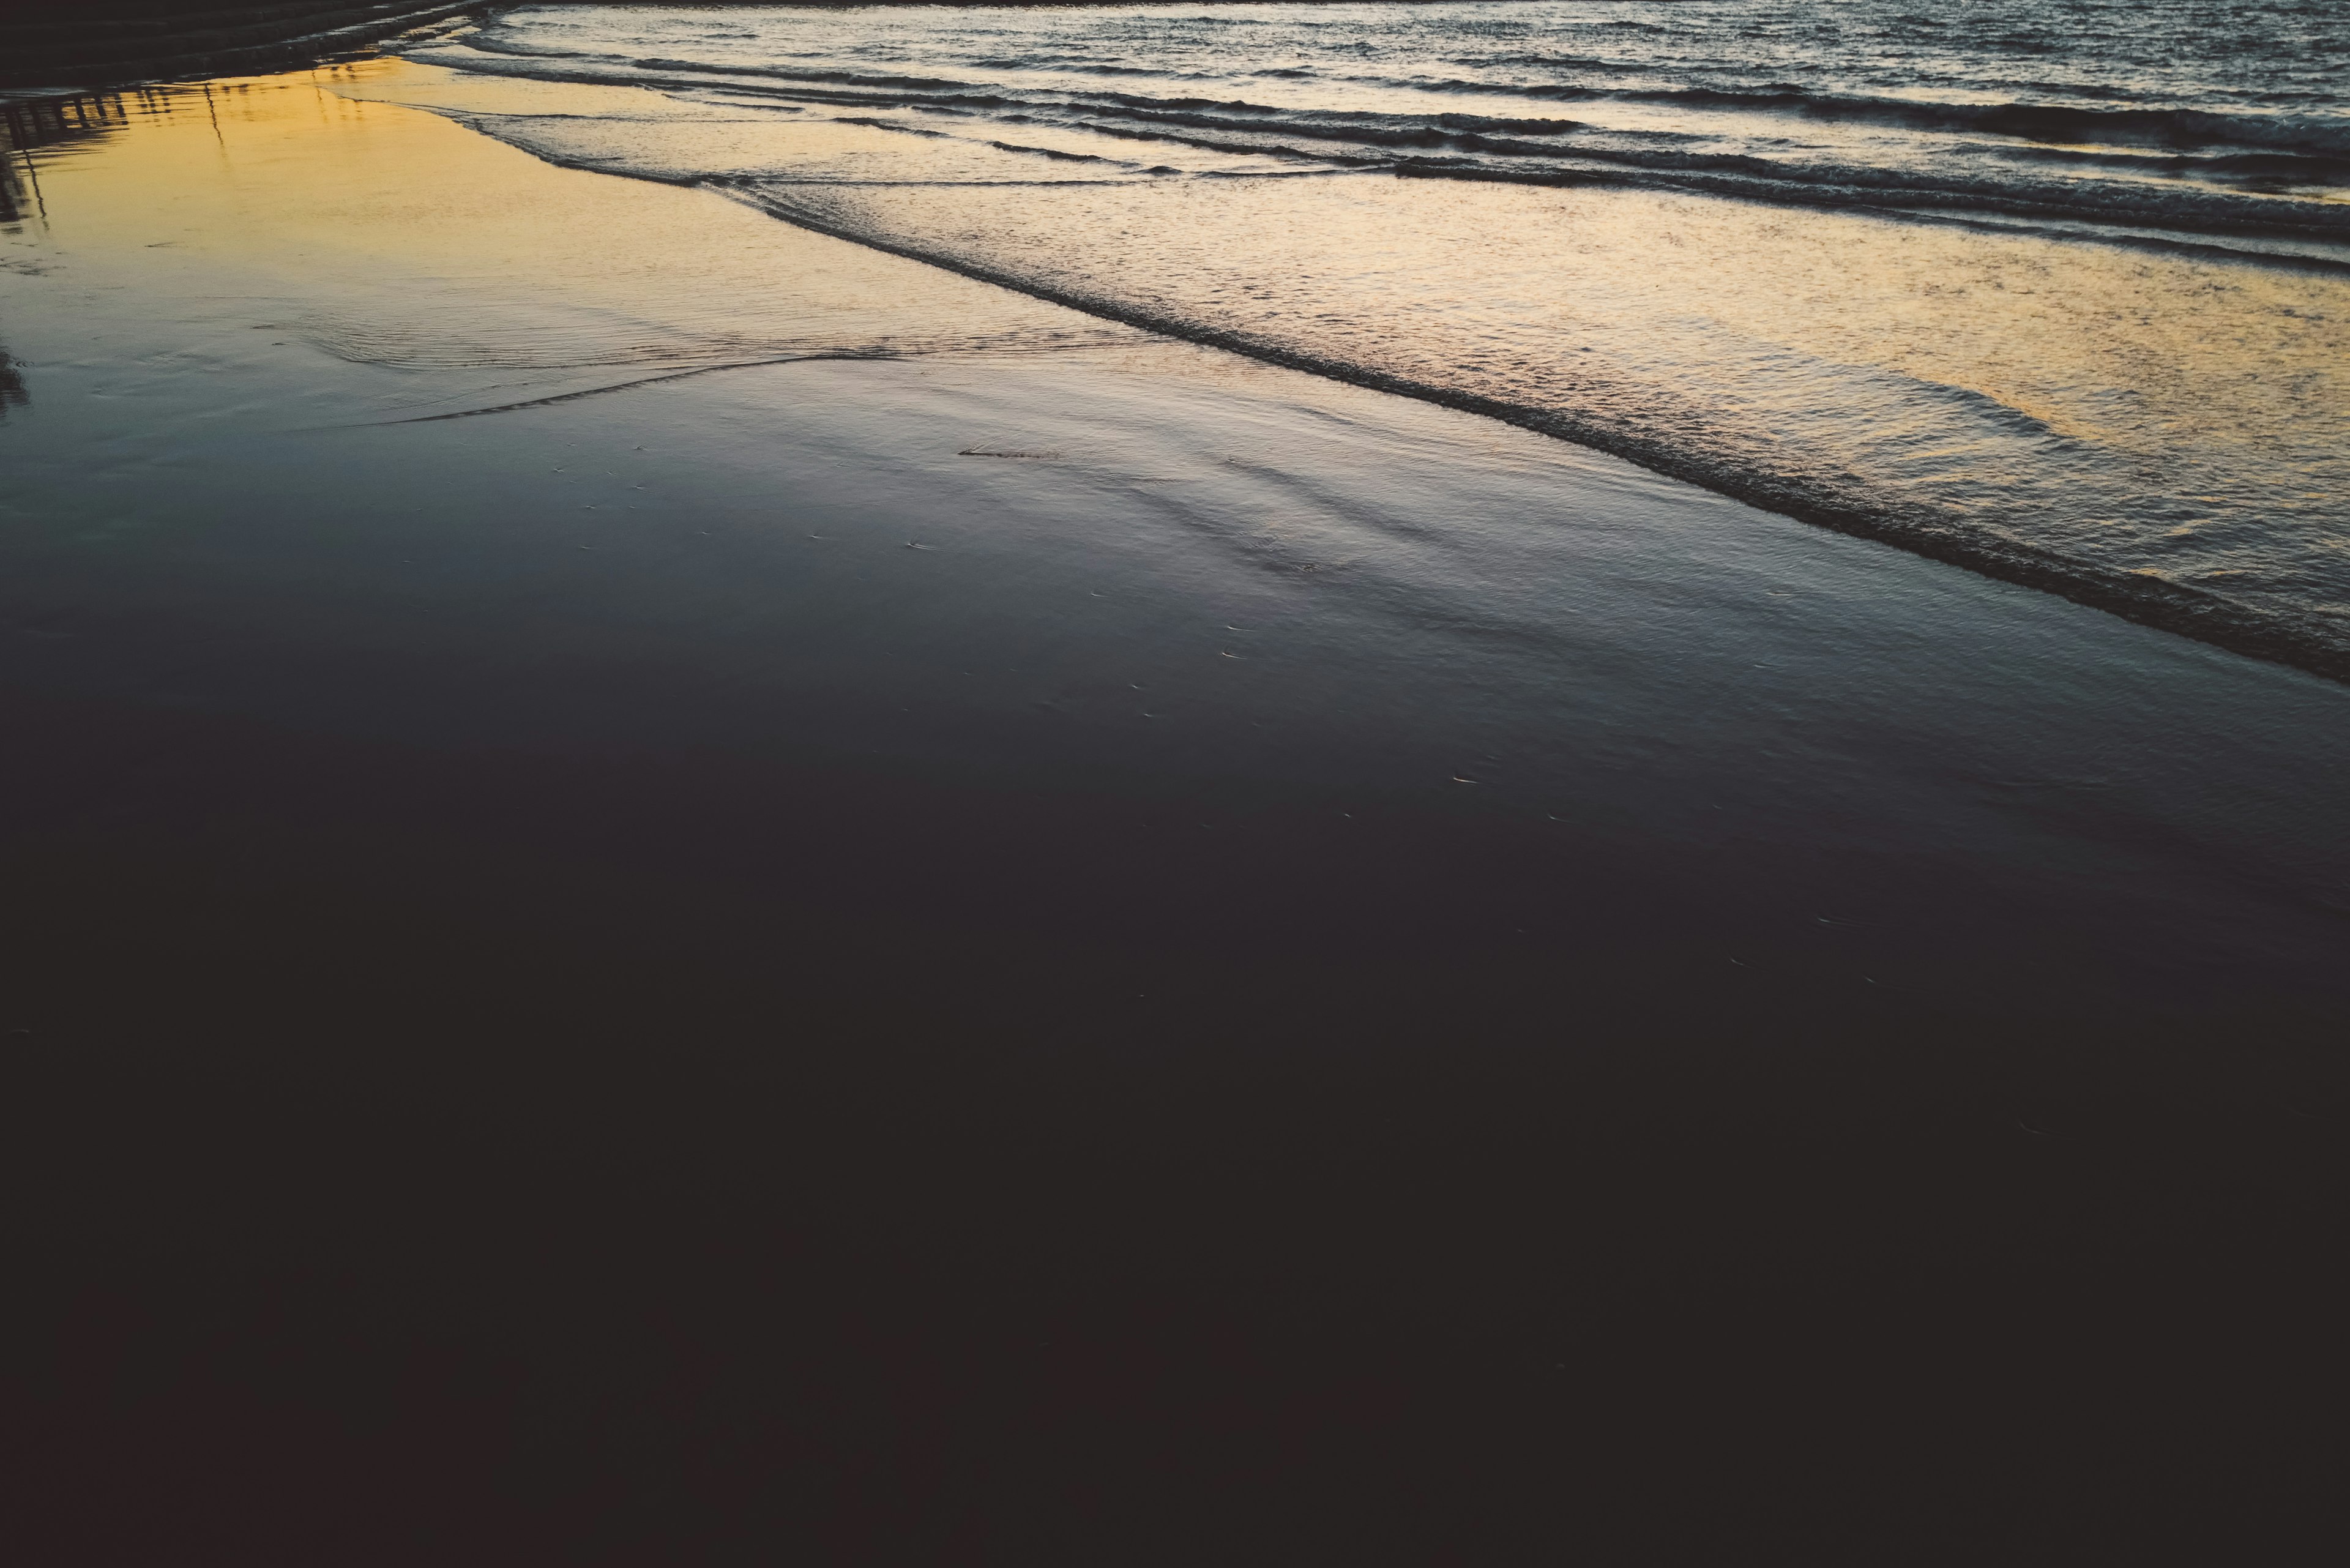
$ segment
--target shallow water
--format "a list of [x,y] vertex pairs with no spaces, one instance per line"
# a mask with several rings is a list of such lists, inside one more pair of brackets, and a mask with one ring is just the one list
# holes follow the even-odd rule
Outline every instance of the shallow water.
[[[385,88],[563,163],[719,189],[796,222],[883,245],[1117,317],[1511,418],[1791,514],[1894,541],[2232,646],[2338,672],[2350,662],[2350,109],[2341,86],[2350,32],[2324,6],[2112,6],[2009,3],[1950,23],[1887,4],[844,10],[522,6],[480,31],[411,52],[463,76]],[[638,89],[575,99],[567,83]]]
[[[395,62],[56,105],[0,254],[0,1032],[1,1345],[41,1562],[579,1563],[803,1561],[1422,1563],[1528,1555],[1736,1563],[1763,1530],[1823,1563],[1910,1561],[1923,1517],[1978,1561],[2073,1564],[2142,1540],[2230,1562],[2251,1507],[2280,1540],[2325,1527],[2339,1323],[2350,1039],[2349,688],[1767,514],[1561,441],[1143,333],[780,223],[712,194],[558,169],[432,115],[338,93],[518,94]],[[525,83],[541,109],[647,104],[638,90]]]
[[[725,754],[802,768],[828,803],[841,780],[899,771],[941,798],[851,834],[868,805],[827,804],[817,851],[750,897],[802,887],[830,863],[845,906],[918,842],[911,905],[945,908],[983,888],[993,919],[1146,930],[1169,951],[1581,952],[1625,940],[1695,993],[1776,952],[1831,998],[1905,978],[1936,1007],[1995,972],[2010,992],[2098,1012],[2155,993],[2272,999],[2321,984],[2342,901],[2342,689],[1751,509],[1564,442],[1163,338],[767,219],[715,195],[563,170],[384,98],[517,94],[427,67],[384,63],[128,96],[36,151],[44,196],[0,247],[0,327],[21,394],[0,430],[0,675],[45,692],[145,701],[376,742],[564,755]],[[736,845],[802,830],[762,805],[683,831],[667,821],[574,854],[730,862]],[[639,89],[532,83],[539,107],[603,114],[649,102]],[[1106,813],[1118,824],[1071,864],[1074,823]]]

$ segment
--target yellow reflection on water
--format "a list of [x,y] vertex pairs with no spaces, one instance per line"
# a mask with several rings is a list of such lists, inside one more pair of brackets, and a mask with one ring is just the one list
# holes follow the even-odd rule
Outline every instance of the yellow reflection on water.
[[[0,238],[5,263],[21,276],[105,282],[137,298],[124,312],[186,325],[240,313],[341,360],[394,370],[473,373],[473,389],[514,392],[804,354],[1018,350],[1134,335],[938,271],[800,232],[710,195],[556,169],[436,115],[343,95],[331,88],[394,79],[417,68],[380,60],[324,73],[226,80],[78,100],[12,149],[18,186],[43,193]],[[34,301],[0,291],[0,311]]]
[[[1615,188],[1557,189],[1336,173],[1279,179],[1232,152],[1167,149],[1168,174],[1140,173],[1132,145],[1081,130],[1038,131],[1039,150],[887,127],[862,114],[691,101],[638,88],[493,79],[395,60],[156,90],[57,108],[37,135],[12,130],[5,262],[27,278],[57,256],[99,270],[147,257],[124,289],[181,293],[193,313],[235,291],[296,338],[349,364],[471,376],[464,387],[383,392],[425,410],[791,354],[1026,350],[1139,340],[1135,333],[910,262],[840,246],[704,192],[550,167],[445,115],[584,165],[681,182],[718,175],[772,210],[1150,321],[1430,389],[1563,414],[1575,429],[1708,477],[1745,476],[1748,494],[1821,498],[2267,604],[2350,641],[2350,278],[2331,273],[1933,223]],[[1127,158],[1118,178],[1080,159]]]

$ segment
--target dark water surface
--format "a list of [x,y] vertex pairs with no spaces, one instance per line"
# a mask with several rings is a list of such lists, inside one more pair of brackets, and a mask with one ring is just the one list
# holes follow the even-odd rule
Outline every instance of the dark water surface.
[[[0,238],[0,869],[4,869],[6,1485],[37,1561],[420,1563],[1742,1561],[2078,1563],[2181,1550],[2282,1561],[2332,1523],[2350,1175],[2345,688],[1765,512],[1526,431],[1192,348],[777,223],[713,195],[560,169],[388,99],[477,91],[437,67],[389,64],[88,101],[16,149]],[[536,108],[610,115],[637,91],[554,82]]]

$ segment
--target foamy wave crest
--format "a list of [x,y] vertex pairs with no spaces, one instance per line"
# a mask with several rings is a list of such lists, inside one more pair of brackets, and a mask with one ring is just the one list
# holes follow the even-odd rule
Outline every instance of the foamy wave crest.
[[[1414,108],[1365,109],[1276,104],[1246,98],[1079,88],[725,59],[486,48],[472,41],[430,57],[463,68],[861,108],[967,114],[1127,136],[1158,137],[1211,149],[1451,179],[1565,184],[1598,180],[1792,203],[2063,221],[2220,237],[2350,242],[2350,119],[2050,105],[1931,103],[1793,92],[1622,89],[1529,85],[1506,89],[1519,99],[1638,106],[1649,118],[1620,122],[1441,107],[1442,95],[1475,91],[1497,99],[1504,89],[1455,79],[1410,84]],[[1703,115],[1769,121],[1797,119],[1942,133],[1889,156],[1882,145],[1791,145],[1785,134],[1733,133]],[[1689,111],[1696,119],[1658,121],[1657,109]]]
[[[742,9],[519,6],[429,58],[469,76],[639,88],[580,96],[476,86],[459,118],[556,163],[713,191],[792,222],[1126,323],[1508,421],[1603,449],[1767,507],[2350,679],[2350,43],[2317,0],[2147,0],[2119,34],[2101,0],[1978,0],[1962,32],[1882,0],[1526,0],[1522,4],[1215,9]],[[650,343],[619,323],[602,352],[628,361],[722,360],[759,345]],[[511,351],[566,358],[592,349],[552,341]]]

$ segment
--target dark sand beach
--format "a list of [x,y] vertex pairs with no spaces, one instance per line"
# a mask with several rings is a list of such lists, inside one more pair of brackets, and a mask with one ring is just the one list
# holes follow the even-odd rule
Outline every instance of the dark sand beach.
[[716,194],[556,167],[394,98],[445,79],[395,60],[83,99],[11,151],[0,255],[0,714],[5,714],[7,1466],[28,1563],[2143,1562],[2171,1550],[2285,1563],[2338,1524],[2350,1023],[2350,688],[1743,504],[1528,431],[1169,339],[791,225]]

